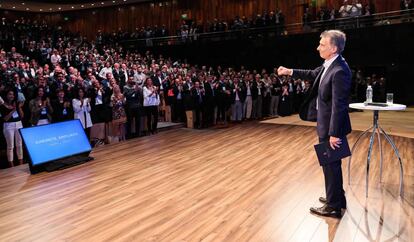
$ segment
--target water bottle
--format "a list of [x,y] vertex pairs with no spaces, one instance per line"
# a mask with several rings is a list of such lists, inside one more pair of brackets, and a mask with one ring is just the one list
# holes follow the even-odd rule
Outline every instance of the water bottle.
[[371,86],[372,85],[368,85],[367,89],[366,90],[366,103],[372,103],[373,97],[373,90]]

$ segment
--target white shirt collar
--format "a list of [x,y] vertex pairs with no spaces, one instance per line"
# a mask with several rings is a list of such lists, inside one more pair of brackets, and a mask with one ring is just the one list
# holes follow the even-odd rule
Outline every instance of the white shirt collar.
[[333,57],[328,60],[325,60],[325,61],[323,65],[326,71],[335,60],[339,55],[337,54],[336,53]]

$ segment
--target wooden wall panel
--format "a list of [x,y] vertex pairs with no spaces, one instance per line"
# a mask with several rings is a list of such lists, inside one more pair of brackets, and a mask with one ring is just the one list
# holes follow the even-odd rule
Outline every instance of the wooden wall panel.
[[[189,18],[197,21],[206,23],[216,18],[231,21],[236,15],[250,17],[264,11],[272,11],[278,8],[282,10],[286,17],[286,23],[296,23],[301,22],[301,17],[303,13],[304,5],[310,5],[315,4],[313,11],[316,12],[319,8],[323,6],[339,8],[343,0],[320,0],[316,1],[312,0],[204,0],[200,1],[184,0],[166,0],[168,4],[167,6],[164,1],[162,6],[159,6],[159,2],[153,4],[145,3],[108,8],[104,8],[85,10],[73,12],[46,14],[34,14],[9,11],[6,16],[18,17],[23,15],[35,19],[45,19],[50,23],[54,25],[61,25],[66,29],[73,31],[78,31],[92,39],[98,29],[106,32],[115,31],[120,29],[132,31],[138,27],[142,27],[165,24],[170,31],[170,34],[175,34],[175,30],[181,24],[181,14],[187,13]],[[382,12],[395,10],[399,10],[399,1],[368,0],[360,1],[364,4],[372,1],[376,8],[377,12]],[[69,17],[69,21],[65,21],[64,17]]]

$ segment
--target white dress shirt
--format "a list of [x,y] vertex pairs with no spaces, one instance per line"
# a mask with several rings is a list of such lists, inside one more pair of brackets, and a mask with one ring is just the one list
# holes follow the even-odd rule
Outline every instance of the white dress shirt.
[[[319,86],[320,87],[324,77],[328,69],[336,59],[340,55],[336,54],[333,57],[328,60],[325,60],[324,64],[323,65],[324,69],[322,74],[321,75],[320,79]],[[319,102],[318,104],[318,99],[317,97],[316,104],[316,108],[318,111]]]
[[321,76],[319,86],[320,86],[325,75],[328,69],[336,59],[339,55],[337,54],[336,53],[333,57],[328,60],[325,60],[324,65],[323,63],[324,70]]

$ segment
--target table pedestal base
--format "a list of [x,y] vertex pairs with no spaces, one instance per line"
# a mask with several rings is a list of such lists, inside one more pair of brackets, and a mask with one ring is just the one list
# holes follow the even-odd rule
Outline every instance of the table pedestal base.
[[379,126],[378,121],[379,111],[374,109],[373,125],[359,135],[351,150],[351,155],[348,161],[348,183],[350,186],[350,170],[352,155],[362,137],[366,134],[371,130],[370,142],[368,151],[366,171],[366,197],[368,197],[368,191],[369,171],[372,151],[375,138],[375,134],[377,134],[379,148],[380,154],[380,182],[382,182],[383,155],[382,151],[381,138],[381,133],[383,134],[388,143],[392,146],[393,150],[399,161],[400,171],[400,196],[403,196],[403,169],[402,160],[400,156],[397,148],[395,144],[392,140],[390,136]]

